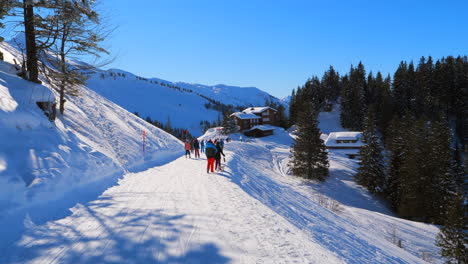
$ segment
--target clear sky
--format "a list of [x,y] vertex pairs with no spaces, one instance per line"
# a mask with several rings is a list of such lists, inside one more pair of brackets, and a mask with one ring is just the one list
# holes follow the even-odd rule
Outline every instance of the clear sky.
[[422,56],[430,55],[436,58],[449,55],[468,55],[468,0],[341,0],[166,0],[101,0],[101,7],[105,12],[110,24],[118,27],[107,45],[118,58],[108,67],[123,69],[145,77],[156,77],[168,80],[213,85],[219,83],[240,86],[255,86],[280,98],[289,95],[293,89],[302,84],[313,75],[321,75],[331,64],[340,72],[348,71],[351,64],[363,62],[367,70],[393,73],[401,60],[417,60]]

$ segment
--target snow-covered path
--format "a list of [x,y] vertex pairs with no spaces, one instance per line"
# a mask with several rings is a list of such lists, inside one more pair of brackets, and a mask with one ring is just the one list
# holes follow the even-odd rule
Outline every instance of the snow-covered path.
[[319,245],[311,242],[295,227],[270,209],[248,195],[227,177],[227,173],[213,174],[205,174],[205,160],[197,160],[181,158],[174,162],[139,173],[126,175],[119,185],[108,190],[96,200],[87,204],[74,207],[72,216],[41,226],[31,227],[11,253],[10,263],[232,263],[342,263],[333,254]]

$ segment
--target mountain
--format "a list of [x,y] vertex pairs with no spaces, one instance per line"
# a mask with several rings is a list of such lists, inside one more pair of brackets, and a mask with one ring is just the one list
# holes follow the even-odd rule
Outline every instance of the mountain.
[[198,84],[192,84],[180,82],[172,82],[156,78],[146,78],[118,69],[111,69],[107,70],[100,70],[90,75],[87,86],[107,98],[118,104],[131,112],[137,112],[143,118],[149,117],[164,124],[169,122],[173,127],[187,129],[195,136],[201,135],[203,131],[202,121],[212,123],[223,118],[221,110],[231,104],[231,112],[236,108],[240,109],[250,106],[262,106],[267,101],[281,103],[279,99],[257,88],[251,87],[240,87],[221,85],[210,86]]

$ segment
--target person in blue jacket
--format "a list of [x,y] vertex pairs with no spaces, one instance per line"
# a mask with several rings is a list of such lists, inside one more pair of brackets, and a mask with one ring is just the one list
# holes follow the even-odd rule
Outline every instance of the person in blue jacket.
[[210,139],[206,144],[205,150],[205,154],[207,158],[207,173],[211,172],[214,172],[214,165],[216,154],[218,151],[216,147]]
[[201,153],[204,153],[205,147],[205,140],[201,139],[203,140],[200,140],[200,147]]

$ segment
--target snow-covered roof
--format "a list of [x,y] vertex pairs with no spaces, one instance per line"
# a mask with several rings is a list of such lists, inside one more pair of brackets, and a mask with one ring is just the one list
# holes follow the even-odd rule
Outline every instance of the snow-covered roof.
[[[364,144],[361,140],[362,132],[331,132],[325,142],[326,147],[339,147],[348,148],[352,147],[359,148],[363,146]],[[348,143],[341,142],[337,142],[340,141],[357,141],[355,142],[346,142]]]
[[362,135],[362,132],[332,132],[329,137],[333,137],[337,140],[359,140]]
[[240,119],[260,119],[260,117],[254,114],[248,113],[238,112],[236,112],[230,115],[231,116],[235,116]]
[[274,130],[275,128],[275,127],[268,125],[258,125],[254,126],[248,130],[245,131],[251,131],[257,129],[263,131],[267,131]]
[[245,113],[256,114],[261,113],[269,109],[271,109],[276,112],[277,110],[270,107],[250,107],[245,109],[241,112]]

